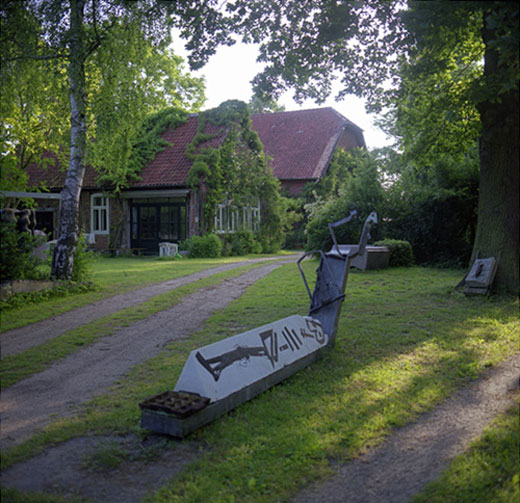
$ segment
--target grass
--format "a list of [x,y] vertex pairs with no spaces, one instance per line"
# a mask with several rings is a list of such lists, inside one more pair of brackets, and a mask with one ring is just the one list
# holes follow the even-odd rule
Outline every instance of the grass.
[[[206,446],[198,459],[189,465],[179,477],[149,497],[150,502],[205,502],[211,494],[211,502],[284,502],[304,486],[331,473],[331,461],[345,461],[380,443],[396,426],[404,425],[442,401],[454,391],[476,377],[487,367],[494,365],[517,351],[520,332],[517,301],[510,297],[468,298],[452,290],[460,278],[460,271],[406,268],[351,274],[335,347],[320,361],[190,436]],[[296,268],[292,263],[282,267],[256,283],[239,299],[209,319],[203,330],[172,344],[168,350],[134,369],[107,393],[86,404],[75,417],[60,419],[24,443],[2,454],[3,468],[34,455],[54,443],[87,434],[140,433],[138,403],[144,398],[173,387],[191,350],[239,332],[295,313],[306,314],[309,301]],[[304,262],[307,276],[312,277],[316,262]]]
[[415,496],[411,503],[466,503],[481,502],[510,503],[520,501],[519,425],[518,420],[519,409],[517,404],[505,413],[496,418],[479,439],[473,443],[469,451],[457,457],[446,471],[435,481],[427,485],[426,489],[420,494]]
[[4,310],[0,319],[0,333],[6,331],[55,316],[90,303],[156,283],[188,275],[210,268],[234,262],[246,261],[260,256],[231,257],[211,259],[164,260],[157,257],[144,257],[110,258],[96,255],[92,264],[90,280],[100,286],[97,290],[84,293],[80,295],[73,295],[51,299],[37,304],[29,304],[22,308]]
[[113,469],[118,467],[129,458],[129,453],[116,442],[112,441],[107,444],[90,455],[83,457],[83,465],[85,469],[102,472]]

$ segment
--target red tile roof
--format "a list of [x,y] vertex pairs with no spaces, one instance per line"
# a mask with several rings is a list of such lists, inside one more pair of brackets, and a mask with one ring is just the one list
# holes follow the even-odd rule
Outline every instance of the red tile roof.
[[271,158],[270,165],[272,166],[274,175],[281,180],[318,179],[324,174],[337,143],[345,129],[351,130],[358,146],[365,146],[361,129],[353,123],[331,108],[316,109],[266,114],[255,114],[251,116],[253,129],[258,133],[263,144],[266,155]]
[[[132,183],[130,187],[137,188],[159,186],[177,186],[186,184],[187,176],[193,162],[186,157],[186,148],[192,141],[197,131],[197,115],[192,115],[187,122],[173,130],[166,131],[161,137],[171,144],[157,154],[151,163],[150,163],[141,171],[140,176],[141,180]],[[206,134],[217,135],[203,145],[207,147],[216,147],[225,139],[226,133],[224,128],[212,124],[208,122],[204,130]]]
[[[318,179],[324,174],[337,143],[344,132],[351,132],[351,142],[364,147],[362,130],[332,108],[321,108],[308,110],[251,115],[252,127],[258,133],[276,177],[282,180],[307,180]],[[172,144],[163,150],[141,171],[140,180],[131,183],[131,188],[137,188],[186,185],[187,176],[192,163],[186,156],[186,147],[192,142],[197,130],[197,116],[192,114],[187,122],[174,130],[166,131],[161,137]],[[43,181],[49,189],[57,189],[63,187],[66,172],[57,165],[43,169],[32,165],[28,170],[30,185],[37,188]],[[204,132],[217,135],[204,145],[214,147],[224,140],[226,132],[223,128],[208,123]],[[93,168],[87,167],[83,185],[86,189],[99,187],[96,181],[98,175]]]

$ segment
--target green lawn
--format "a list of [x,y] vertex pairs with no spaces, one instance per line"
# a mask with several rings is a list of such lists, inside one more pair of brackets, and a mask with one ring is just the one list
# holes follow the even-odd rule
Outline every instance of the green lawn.
[[[207,502],[210,494],[212,502],[284,502],[306,484],[331,474],[331,462],[343,462],[378,444],[396,427],[410,422],[448,397],[453,391],[479,376],[482,371],[518,351],[520,328],[517,299],[510,297],[468,298],[452,290],[461,278],[461,271],[438,270],[415,267],[351,273],[335,348],[317,363],[190,436],[206,447],[197,460],[189,465],[182,474],[150,497],[153,502]],[[291,264],[280,268],[248,289],[245,295],[209,319],[204,329],[187,339],[173,343],[166,351],[135,369],[108,393],[87,404],[76,417],[58,420],[45,431],[2,455],[3,467],[41,452],[45,447],[80,435],[139,432],[139,400],[173,387],[191,349],[295,313],[306,314],[309,301],[296,266]],[[312,277],[317,262],[305,261],[306,275]]]

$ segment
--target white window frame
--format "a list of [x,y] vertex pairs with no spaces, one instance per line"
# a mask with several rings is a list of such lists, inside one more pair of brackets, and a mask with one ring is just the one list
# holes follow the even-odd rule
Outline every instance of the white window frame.
[[[98,235],[108,235],[110,227],[110,211],[109,198],[102,193],[95,193],[91,195],[90,215],[91,229],[91,233]],[[105,214],[105,229],[96,229],[96,221],[101,219],[101,215],[104,210]],[[102,203],[104,204],[98,205],[94,204],[96,198],[102,198]],[[96,213],[98,213],[100,217],[99,219],[96,219]]]
[[239,214],[239,209],[235,206],[230,206],[229,209],[229,222],[228,231],[229,233],[233,233],[238,230],[240,229]]
[[260,227],[261,217],[260,201],[258,201],[257,206],[251,208],[251,219],[248,223],[251,230],[255,232],[259,230]]
[[240,208],[224,203],[218,204],[214,216],[214,232],[220,234],[233,233],[239,230],[246,229],[255,232],[259,230],[261,217],[260,210],[260,202],[258,199],[257,206],[249,206]]
[[226,205],[224,204],[218,204],[215,213],[214,224],[214,228],[216,233],[224,233],[226,232],[224,222],[224,218],[226,209]]

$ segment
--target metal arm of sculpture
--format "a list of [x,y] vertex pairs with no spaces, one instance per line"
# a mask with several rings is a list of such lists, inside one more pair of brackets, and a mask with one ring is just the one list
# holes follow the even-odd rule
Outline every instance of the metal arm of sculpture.
[[[357,255],[364,252],[368,241],[372,225],[377,222],[377,215],[374,211],[366,218],[358,247],[354,251],[352,245],[345,253],[340,250],[343,245],[338,244],[334,231],[338,226],[348,223],[356,216],[357,212],[353,210],[348,216],[336,222],[330,223],[329,227],[334,245],[329,253],[324,254],[321,250],[308,252],[301,257],[297,263],[311,301],[309,314],[321,322],[325,332],[329,335],[329,345],[333,346],[342,304],[345,297],[345,291],[351,259]],[[300,262],[307,256],[318,252],[321,258],[317,271],[316,281],[313,293],[311,293]]]
[[338,221],[327,224],[332,237],[333,243],[333,247],[339,255],[346,256],[346,254],[344,254],[340,251],[335,234],[333,229],[339,226],[349,222],[356,216],[358,212],[356,210],[352,210],[348,216]]

